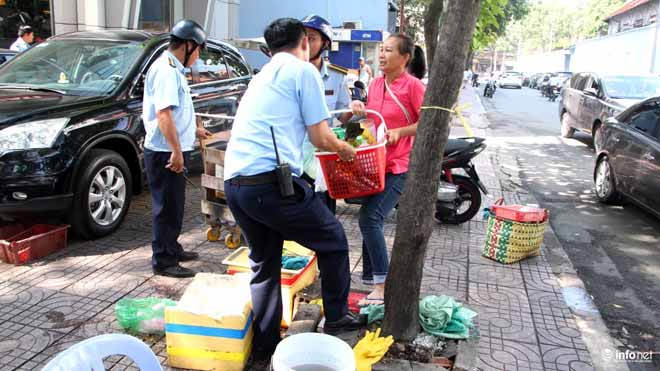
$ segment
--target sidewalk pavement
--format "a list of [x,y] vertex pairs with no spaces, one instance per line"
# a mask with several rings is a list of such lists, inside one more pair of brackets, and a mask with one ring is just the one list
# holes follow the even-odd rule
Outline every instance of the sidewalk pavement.
[[[99,334],[122,332],[114,316],[114,305],[120,298],[157,296],[178,299],[191,280],[160,277],[152,275],[150,263],[150,199],[147,193],[135,198],[126,221],[116,234],[93,241],[72,240],[66,250],[30,265],[17,267],[0,263],[0,371],[19,370],[38,370],[54,356],[77,342]],[[561,286],[546,258],[549,253],[544,247],[543,255],[510,265],[499,264],[481,256],[487,229],[479,214],[474,220],[459,226],[436,225],[429,243],[422,284],[422,295],[451,295],[479,313],[477,324],[481,335],[479,346],[479,370],[592,370],[590,355],[573,313],[564,299]],[[200,192],[189,186],[183,234],[180,240],[185,249],[200,252],[201,259],[184,265],[201,272],[224,273],[227,268],[220,263],[230,252],[221,242],[206,242],[204,219],[200,213]],[[493,162],[494,151],[489,150],[475,159],[477,169],[492,197],[484,199],[484,206],[502,196],[508,204],[521,202],[521,194],[505,186],[502,176]],[[361,268],[361,238],[357,221],[357,207],[339,202],[338,217],[343,224],[349,240],[353,283],[359,287]],[[486,135],[487,126],[479,120],[483,109],[471,89],[465,89],[461,100],[474,104],[469,117],[476,135]],[[166,346],[163,336],[150,336],[143,338],[152,348],[166,370]],[[128,359],[118,357],[110,357],[104,361],[108,370],[137,370]],[[387,220],[385,233],[389,246],[393,244],[395,229],[395,215]],[[451,132],[455,136],[460,135],[462,128],[454,127]]]

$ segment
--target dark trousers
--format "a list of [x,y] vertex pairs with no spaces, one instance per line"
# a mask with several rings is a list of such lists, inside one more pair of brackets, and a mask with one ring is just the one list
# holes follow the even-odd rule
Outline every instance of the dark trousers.
[[[145,149],[144,156],[145,168],[150,188],[152,203],[152,266],[160,268],[164,268],[177,265],[179,261],[179,256],[184,250],[177,240],[181,232],[184,214],[185,194],[186,182],[183,176],[165,168],[171,156],[171,152],[157,152]],[[188,166],[190,152],[185,152],[184,157],[184,165]]]
[[336,321],[348,312],[347,300],[350,286],[350,276],[347,238],[341,225],[306,182],[294,176],[295,195],[287,198],[281,198],[277,184],[252,185],[248,186],[231,184],[231,180],[225,181],[225,188],[228,206],[245,235],[250,248],[250,263],[252,270],[251,288],[255,335],[253,343],[257,351],[273,351],[280,339],[280,327],[282,315],[282,305],[280,279],[282,249],[284,240],[294,241],[316,252],[322,281],[322,294],[325,316],[328,321]]
[[[336,215],[336,199],[331,198],[328,191],[324,191],[322,192],[317,192],[317,194],[321,200],[328,208],[332,213],[334,215]],[[305,180],[313,189],[315,186],[315,180],[305,173],[303,173],[301,179]]]

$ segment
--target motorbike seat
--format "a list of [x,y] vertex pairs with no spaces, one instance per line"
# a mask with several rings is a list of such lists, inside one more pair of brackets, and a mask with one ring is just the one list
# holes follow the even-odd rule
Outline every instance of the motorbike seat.
[[448,139],[447,144],[444,151],[444,156],[448,156],[448,155],[453,153],[458,152],[477,147],[483,143],[485,139],[483,138],[457,138],[455,139]]

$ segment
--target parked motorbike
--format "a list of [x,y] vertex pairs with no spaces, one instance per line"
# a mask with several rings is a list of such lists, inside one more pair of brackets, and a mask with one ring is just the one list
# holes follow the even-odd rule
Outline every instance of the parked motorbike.
[[[486,148],[485,138],[458,138],[456,139],[449,139],[444,152],[441,180],[438,190],[436,205],[435,219],[441,223],[452,224],[462,224],[472,219],[481,209],[481,192],[487,195],[488,191],[481,181],[471,160]],[[466,175],[453,174],[456,169],[462,169]]]
[[483,95],[488,98],[492,98],[496,89],[496,85],[494,81],[488,81],[485,86]]
[[[443,159],[441,179],[437,189],[436,210],[433,217],[439,222],[449,224],[462,224],[472,219],[481,209],[481,191],[488,196],[488,191],[481,181],[471,160],[486,148],[485,138],[463,138],[449,139],[445,148]],[[363,203],[364,198],[344,199],[347,204],[359,205]],[[454,174],[455,169],[462,169],[466,175]]]
[[555,102],[560,93],[560,86],[554,85],[556,86],[550,86],[548,89],[549,92],[547,93],[548,99],[549,101],[554,102]]

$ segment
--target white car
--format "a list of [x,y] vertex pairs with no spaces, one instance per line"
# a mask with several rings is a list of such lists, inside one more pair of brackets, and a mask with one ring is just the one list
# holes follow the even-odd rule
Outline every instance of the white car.
[[499,83],[499,88],[512,87],[518,89],[522,89],[522,74],[517,72],[507,72],[500,78]]

